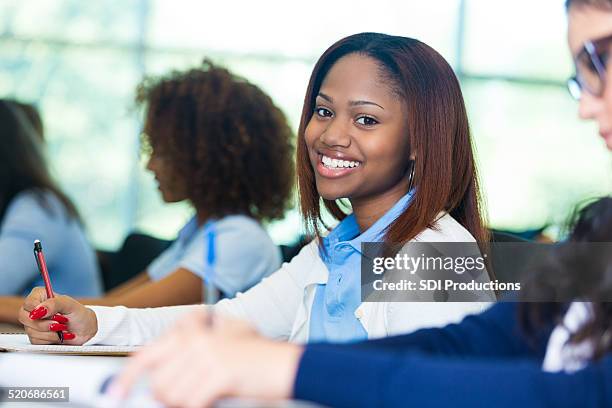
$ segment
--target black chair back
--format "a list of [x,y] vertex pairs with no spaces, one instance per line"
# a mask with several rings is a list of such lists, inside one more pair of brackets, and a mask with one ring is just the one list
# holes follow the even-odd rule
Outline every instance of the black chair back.
[[115,252],[107,251],[97,251],[105,291],[108,291],[125,282],[144,271],[151,262],[160,254],[169,247],[172,241],[158,239],[144,234],[136,233],[128,235],[119,251]]

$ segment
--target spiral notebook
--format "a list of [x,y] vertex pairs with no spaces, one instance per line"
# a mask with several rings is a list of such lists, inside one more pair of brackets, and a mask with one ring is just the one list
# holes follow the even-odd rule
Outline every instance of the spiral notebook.
[[110,356],[126,356],[138,350],[140,346],[107,346],[103,345],[83,346],[61,345],[31,345],[26,334],[0,334],[0,352],[24,352],[50,354],[73,355],[80,355],[93,356],[97,355]]

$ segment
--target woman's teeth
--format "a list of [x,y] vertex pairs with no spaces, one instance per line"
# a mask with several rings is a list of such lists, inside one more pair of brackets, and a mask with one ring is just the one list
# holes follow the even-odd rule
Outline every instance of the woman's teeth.
[[332,168],[332,169],[339,168],[349,168],[358,167],[361,163],[357,161],[352,161],[333,159],[327,156],[322,155],[322,160],[321,160],[325,167]]

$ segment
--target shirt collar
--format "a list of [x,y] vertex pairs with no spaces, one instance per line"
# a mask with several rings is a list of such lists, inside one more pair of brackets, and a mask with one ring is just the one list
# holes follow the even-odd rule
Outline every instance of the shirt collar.
[[361,252],[361,243],[366,242],[378,242],[382,241],[384,235],[389,225],[399,217],[407,207],[413,196],[413,189],[397,201],[391,209],[390,209],[368,229],[360,235],[349,241],[350,245],[357,251]]
[[189,240],[195,233],[198,229],[197,217],[193,216],[181,229],[178,233],[177,241],[184,243]]
[[323,241],[324,245],[328,251],[333,249],[334,245],[340,242],[346,241],[356,250],[361,252],[361,243],[366,242],[379,242],[381,241],[388,226],[399,217],[409,204],[414,194],[414,190],[411,190],[397,201],[391,209],[390,209],[368,229],[359,235],[359,227],[356,221],[354,214],[350,214],[337,225]]

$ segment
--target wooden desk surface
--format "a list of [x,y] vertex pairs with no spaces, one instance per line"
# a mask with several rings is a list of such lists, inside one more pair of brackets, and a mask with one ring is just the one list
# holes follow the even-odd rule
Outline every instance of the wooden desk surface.
[[24,331],[23,326],[19,325],[15,325],[3,323],[0,323],[0,333],[23,333]]

